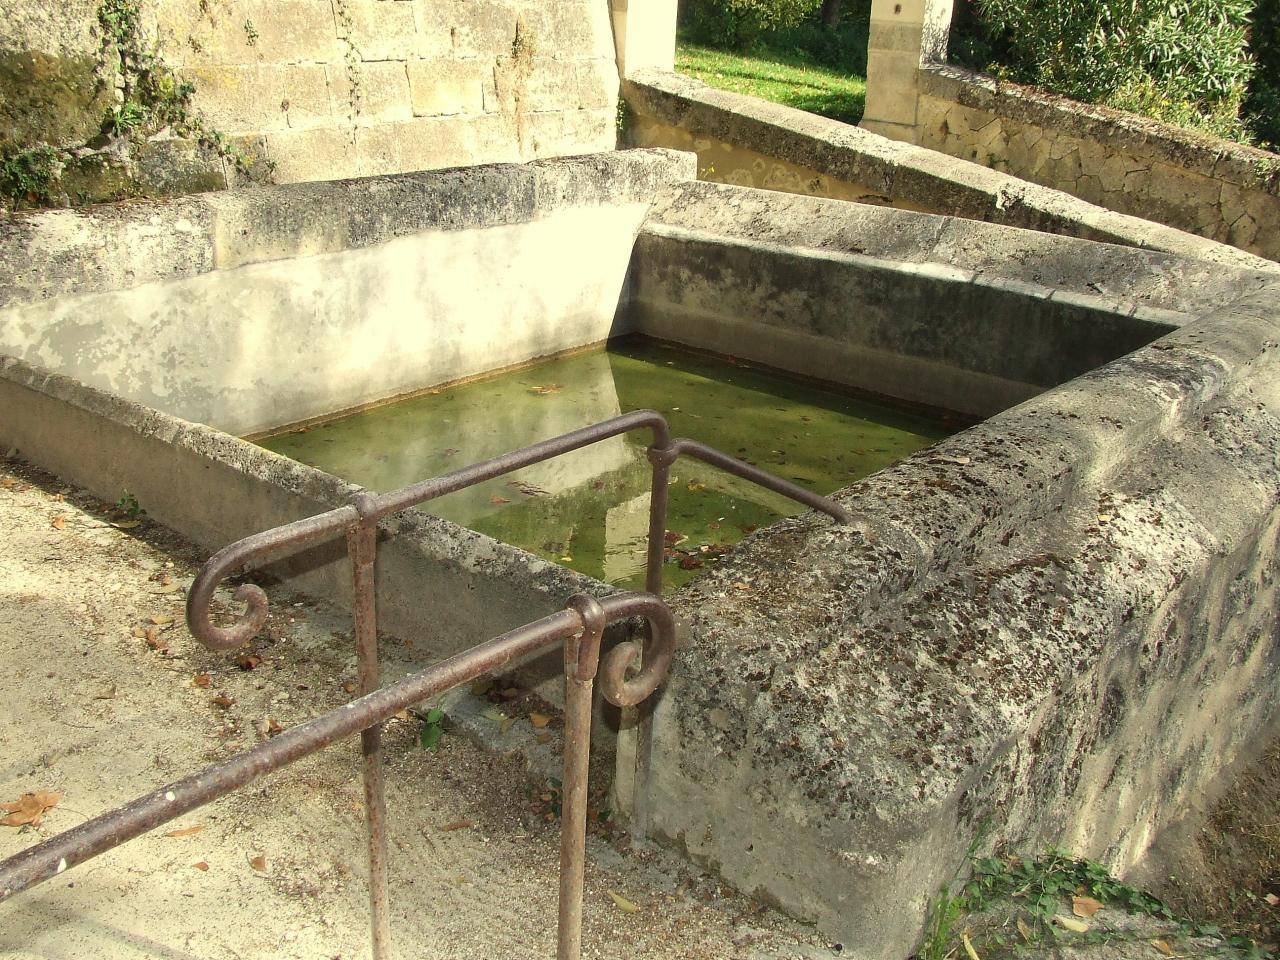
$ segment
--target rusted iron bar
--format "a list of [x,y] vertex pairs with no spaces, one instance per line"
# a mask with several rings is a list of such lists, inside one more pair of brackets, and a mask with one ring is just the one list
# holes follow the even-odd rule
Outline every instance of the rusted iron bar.
[[[520,627],[307,722],[288,729],[275,738],[88,821],[0,862],[0,903],[79,864],[188,813],[248,783],[385,720],[409,706],[504,667],[513,660],[538,652],[583,630],[584,616],[572,607]],[[605,623],[637,616],[647,619],[651,639],[644,652],[632,641],[613,648],[601,673],[602,692],[613,703],[625,706],[651,694],[662,681],[674,647],[674,621],[664,602],[648,594],[627,593],[597,600]],[[629,680],[624,678],[629,665],[643,656],[641,672]]]
[[380,518],[467,487],[637,429],[647,428],[653,432],[654,443],[665,446],[669,441],[669,428],[661,414],[651,410],[637,410],[440,476],[373,498],[370,516]]
[[[369,853],[372,960],[390,960],[391,949],[386,808],[381,749],[382,724],[375,724],[361,731],[362,768]],[[357,649],[358,676],[360,695],[368,695],[379,687],[379,671],[375,576],[377,521],[363,521],[347,529],[347,540],[353,575],[353,623]]]
[[851,519],[847,509],[830,498],[817,494],[766,471],[737,459],[695,440],[680,438],[671,442],[669,448],[673,459],[681,455],[687,455],[803,504],[819,512],[825,513],[841,523],[848,523]]
[[578,960],[581,954],[581,933],[585,861],[586,815],[592,719],[592,695],[605,619],[603,608],[595,598],[580,596],[570,601],[584,622],[582,633],[564,643],[565,734],[561,799],[561,844],[557,960]]

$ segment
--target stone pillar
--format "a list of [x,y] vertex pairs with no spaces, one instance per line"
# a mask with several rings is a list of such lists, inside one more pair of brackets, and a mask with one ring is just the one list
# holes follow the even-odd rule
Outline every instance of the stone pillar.
[[945,61],[954,0],[873,0],[868,47],[868,69],[866,103],[861,127],[894,139],[918,143],[917,120],[920,65]]
[[674,70],[677,0],[610,0],[617,61],[620,76],[625,77],[641,69]]

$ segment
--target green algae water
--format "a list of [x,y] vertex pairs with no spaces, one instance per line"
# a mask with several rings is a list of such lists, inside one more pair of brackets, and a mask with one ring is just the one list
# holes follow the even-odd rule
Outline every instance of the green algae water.
[[[634,409],[653,408],[668,417],[673,435],[695,438],[822,494],[829,494],[948,435],[942,423],[853,398],[772,373],[646,341],[627,341],[602,350],[549,361],[260,441],[262,446],[377,492],[386,492]],[[637,431],[441,498],[419,508],[622,588],[643,589],[649,496],[648,431]],[[758,527],[806,509],[792,501],[684,457],[671,470],[665,584],[669,588],[685,582]]]

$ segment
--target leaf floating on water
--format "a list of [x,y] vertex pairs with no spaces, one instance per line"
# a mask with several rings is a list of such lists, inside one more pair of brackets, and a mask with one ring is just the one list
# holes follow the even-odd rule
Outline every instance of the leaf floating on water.
[[495,494],[489,497],[489,503],[496,506],[510,503],[511,501],[508,499]]
[[641,907],[632,901],[611,889],[608,889],[607,892],[619,910],[625,913],[632,914],[640,912]]
[[1085,896],[1073,896],[1073,912],[1075,916],[1088,919],[1104,906],[1101,902],[1093,898]]
[[547,491],[537,486],[518,479],[511,479],[506,483],[524,495],[532,497],[546,495]]
[[560,392],[563,388],[563,384],[555,383],[551,384],[541,385],[529,389],[534,395],[543,396],[554,394]]
[[190,827],[172,830],[163,835],[168,838],[181,838],[195,835],[204,829],[204,825],[195,825]]
[[0,825],[17,827],[27,825],[39,827],[46,812],[56,806],[62,798],[62,794],[52,791],[40,791],[32,793],[25,793],[16,802],[0,803],[0,810],[6,811],[10,815],[0,820]]

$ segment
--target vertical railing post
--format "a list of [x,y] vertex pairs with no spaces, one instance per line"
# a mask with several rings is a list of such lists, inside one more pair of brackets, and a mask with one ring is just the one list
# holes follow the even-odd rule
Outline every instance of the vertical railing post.
[[[649,828],[648,783],[652,751],[652,701],[623,709],[617,746],[621,761],[618,766],[619,780],[615,787],[615,801],[628,818],[633,846],[642,846],[647,839]],[[670,469],[679,452],[668,441],[661,443],[656,442],[648,448],[648,457],[652,465],[652,479],[646,569],[645,590],[657,597],[662,597]]]
[[600,647],[606,615],[598,600],[585,595],[575,595],[568,602],[580,615],[583,623],[582,631],[564,641],[565,726],[561,804],[560,900],[559,904],[557,960],[580,960],[583,894],[585,866],[586,819],[593,708],[593,685],[599,662]]
[[[391,960],[392,952],[388,887],[388,861],[385,792],[381,756],[381,723],[361,731],[363,776],[369,851],[372,960]],[[369,515],[367,495],[362,495],[355,505],[363,518],[347,530],[346,536],[353,574],[353,616],[357,653],[360,695],[365,696],[379,688],[378,640],[375,567],[377,544],[377,520],[364,519]]]

